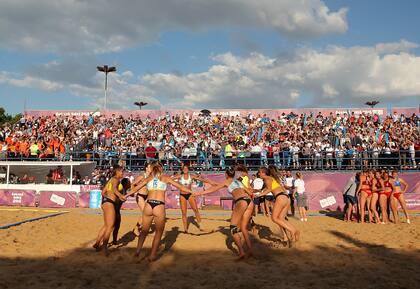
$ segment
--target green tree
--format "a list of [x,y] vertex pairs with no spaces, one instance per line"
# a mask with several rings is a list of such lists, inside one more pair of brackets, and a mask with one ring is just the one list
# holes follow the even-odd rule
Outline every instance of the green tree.
[[12,124],[17,122],[22,116],[21,114],[11,115],[7,114],[4,108],[2,107],[0,107],[0,125],[3,125],[8,123],[12,123]]

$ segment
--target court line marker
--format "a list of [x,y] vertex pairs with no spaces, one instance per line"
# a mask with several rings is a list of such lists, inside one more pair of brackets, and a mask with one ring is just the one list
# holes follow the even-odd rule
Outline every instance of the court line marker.
[[[40,209],[22,208],[0,208],[0,211],[18,211],[35,212],[44,212],[53,213],[64,212],[59,210],[44,209]],[[65,212],[67,212],[66,210]]]
[[65,212],[62,212],[51,214],[45,216],[34,218],[28,219],[18,222],[13,223],[0,226],[0,230],[3,229],[7,229],[12,227],[21,225],[22,224],[31,222],[36,221],[43,219],[44,219],[57,216],[68,213],[68,211],[63,211]]

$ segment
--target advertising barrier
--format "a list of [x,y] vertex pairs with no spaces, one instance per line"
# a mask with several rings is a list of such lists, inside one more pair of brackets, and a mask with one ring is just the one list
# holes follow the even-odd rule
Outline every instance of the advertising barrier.
[[[279,117],[283,114],[288,114],[293,113],[298,115],[303,114],[307,114],[308,115],[312,113],[316,116],[319,112],[325,116],[331,113],[334,114],[354,113],[358,115],[362,113],[369,114],[377,114],[381,116],[391,112],[385,108],[366,108],[297,108],[275,109],[210,109],[212,114],[213,115],[236,116],[240,116],[244,117],[250,114],[256,116],[260,115],[261,116],[265,115],[270,118],[275,118]],[[147,117],[156,118],[168,115],[170,116],[181,115],[189,115],[193,117],[200,115],[200,110],[167,109],[169,110],[114,110],[100,111],[78,110],[63,110],[59,111],[55,110],[39,110],[25,111],[25,115],[36,117],[50,116],[65,117],[85,118],[91,115],[111,117],[116,116],[131,117],[129,116],[145,118]],[[418,108],[396,108],[391,110],[393,111],[409,114],[414,112],[418,113]]]
[[[342,210],[344,206],[342,193],[343,189],[347,182],[354,173],[342,173],[338,172],[314,173],[303,173],[308,200],[309,210]],[[39,206],[46,208],[73,208],[78,205],[81,208],[100,208],[101,202],[99,186],[81,186],[80,193],[78,199],[76,192],[63,192],[41,191],[39,195]],[[0,190],[0,206],[26,206],[32,207],[36,206],[36,191],[32,190],[5,190]],[[413,210],[420,210],[420,173],[416,172],[400,173],[400,178],[404,179],[408,184],[408,189],[405,195],[408,209]],[[202,206],[221,206],[225,209],[231,209],[232,205],[231,196],[225,188],[214,193],[195,198],[200,209]],[[169,185],[165,200],[167,208],[176,209],[180,207],[180,201],[179,190]],[[225,178],[223,173],[211,173],[207,174],[203,173],[203,178],[209,179],[215,182],[222,182]],[[135,197],[130,197],[122,206],[123,209],[138,209]],[[193,191],[200,191],[210,186],[206,183],[204,187],[193,184]]]
[[75,208],[76,206],[76,193],[74,192],[59,192],[41,191],[39,197],[39,207],[46,208]]
[[14,206],[31,207],[35,207],[36,205],[36,191],[28,190],[0,190],[0,206]]

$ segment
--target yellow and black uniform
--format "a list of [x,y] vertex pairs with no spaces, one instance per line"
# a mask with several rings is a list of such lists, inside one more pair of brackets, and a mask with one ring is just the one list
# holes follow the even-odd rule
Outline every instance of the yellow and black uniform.
[[285,192],[284,191],[279,193],[275,195],[273,191],[276,190],[276,189],[281,187],[280,183],[274,178],[272,176],[271,191],[273,193],[275,201],[279,196],[283,195],[289,198],[289,195]]

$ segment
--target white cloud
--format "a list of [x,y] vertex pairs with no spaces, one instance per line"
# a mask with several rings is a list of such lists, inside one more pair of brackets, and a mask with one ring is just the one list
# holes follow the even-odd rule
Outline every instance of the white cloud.
[[[310,97],[312,106],[335,105],[357,105],[372,97],[378,98],[382,101],[396,102],[420,95],[420,57],[405,50],[395,53],[378,51],[378,46],[368,47],[357,46],[349,48],[334,46],[321,50],[307,48],[298,50],[291,56],[275,58],[256,53],[241,57],[228,53],[213,57],[215,63],[204,72],[187,74],[171,73],[155,73],[136,78],[131,71],[111,74],[109,80],[110,94],[110,106],[116,108],[131,108],[133,102],[142,99],[151,104],[149,108],[166,107],[171,108],[261,108],[291,107],[303,103],[305,97]],[[41,70],[41,75],[50,77],[44,78],[34,73],[17,77],[4,72],[0,74],[0,82],[18,86],[31,86],[48,91],[58,89],[67,90],[74,94],[92,99],[92,103],[101,104],[103,97],[103,74],[91,74],[88,84],[77,80],[67,81],[61,78],[50,78],[55,74],[49,73]],[[56,62],[49,66],[54,71],[60,71],[61,62]],[[402,41],[400,47],[408,46]],[[399,47],[396,42],[392,47]]]
[[376,51],[379,53],[390,53],[405,52],[415,48],[417,48],[420,46],[417,44],[403,39],[399,42],[389,43],[380,43],[376,45]]
[[[312,105],[330,105],[357,104],[371,97],[377,97],[385,101],[397,102],[402,99],[420,95],[420,57],[407,52],[387,53],[383,50],[379,51],[377,47],[362,47],[358,46],[348,48],[332,46],[322,51],[311,49],[305,49],[297,50],[292,58],[278,58],[268,57],[258,53],[251,54],[247,57],[240,57],[227,53],[213,57],[217,63],[204,72],[184,75],[164,74],[151,74],[143,77],[143,85],[154,91],[156,95],[164,97],[169,106],[177,106],[181,104],[192,107],[235,107],[248,108],[293,106],[302,102],[304,96],[313,96]],[[392,46],[394,51],[408,50],[408,46],[415,48],[414,44],[407,45],[406,40],[399,43],[383,44],[388,49]]]
[[28,76],[21,78],[16,78],[10,73],[4,71],[0,71],[0,83],[2,83],[18,87],[27,88],[36,88],[42,90],[51,92],[59,90],[63,88],[63,85],[49,80],[34,77]]
[[162,32],[170,30],[180,30],[199,31],[229,27],[261,28],[273,29],[284,35],[292,37],[313,37],[333,33],[344,33],[347,29],[346,8],[342,8],[337,11],[331,11],[321,0],[307,0],[303,1],[289,0],[176,0],[122,0],[118,1],[102,0],[77,1],[71,0],[18,0],[6,0],[0,2],[0,47],[8,49],[20,49],[41,52],[99,52],[115,51],[156,40]]

